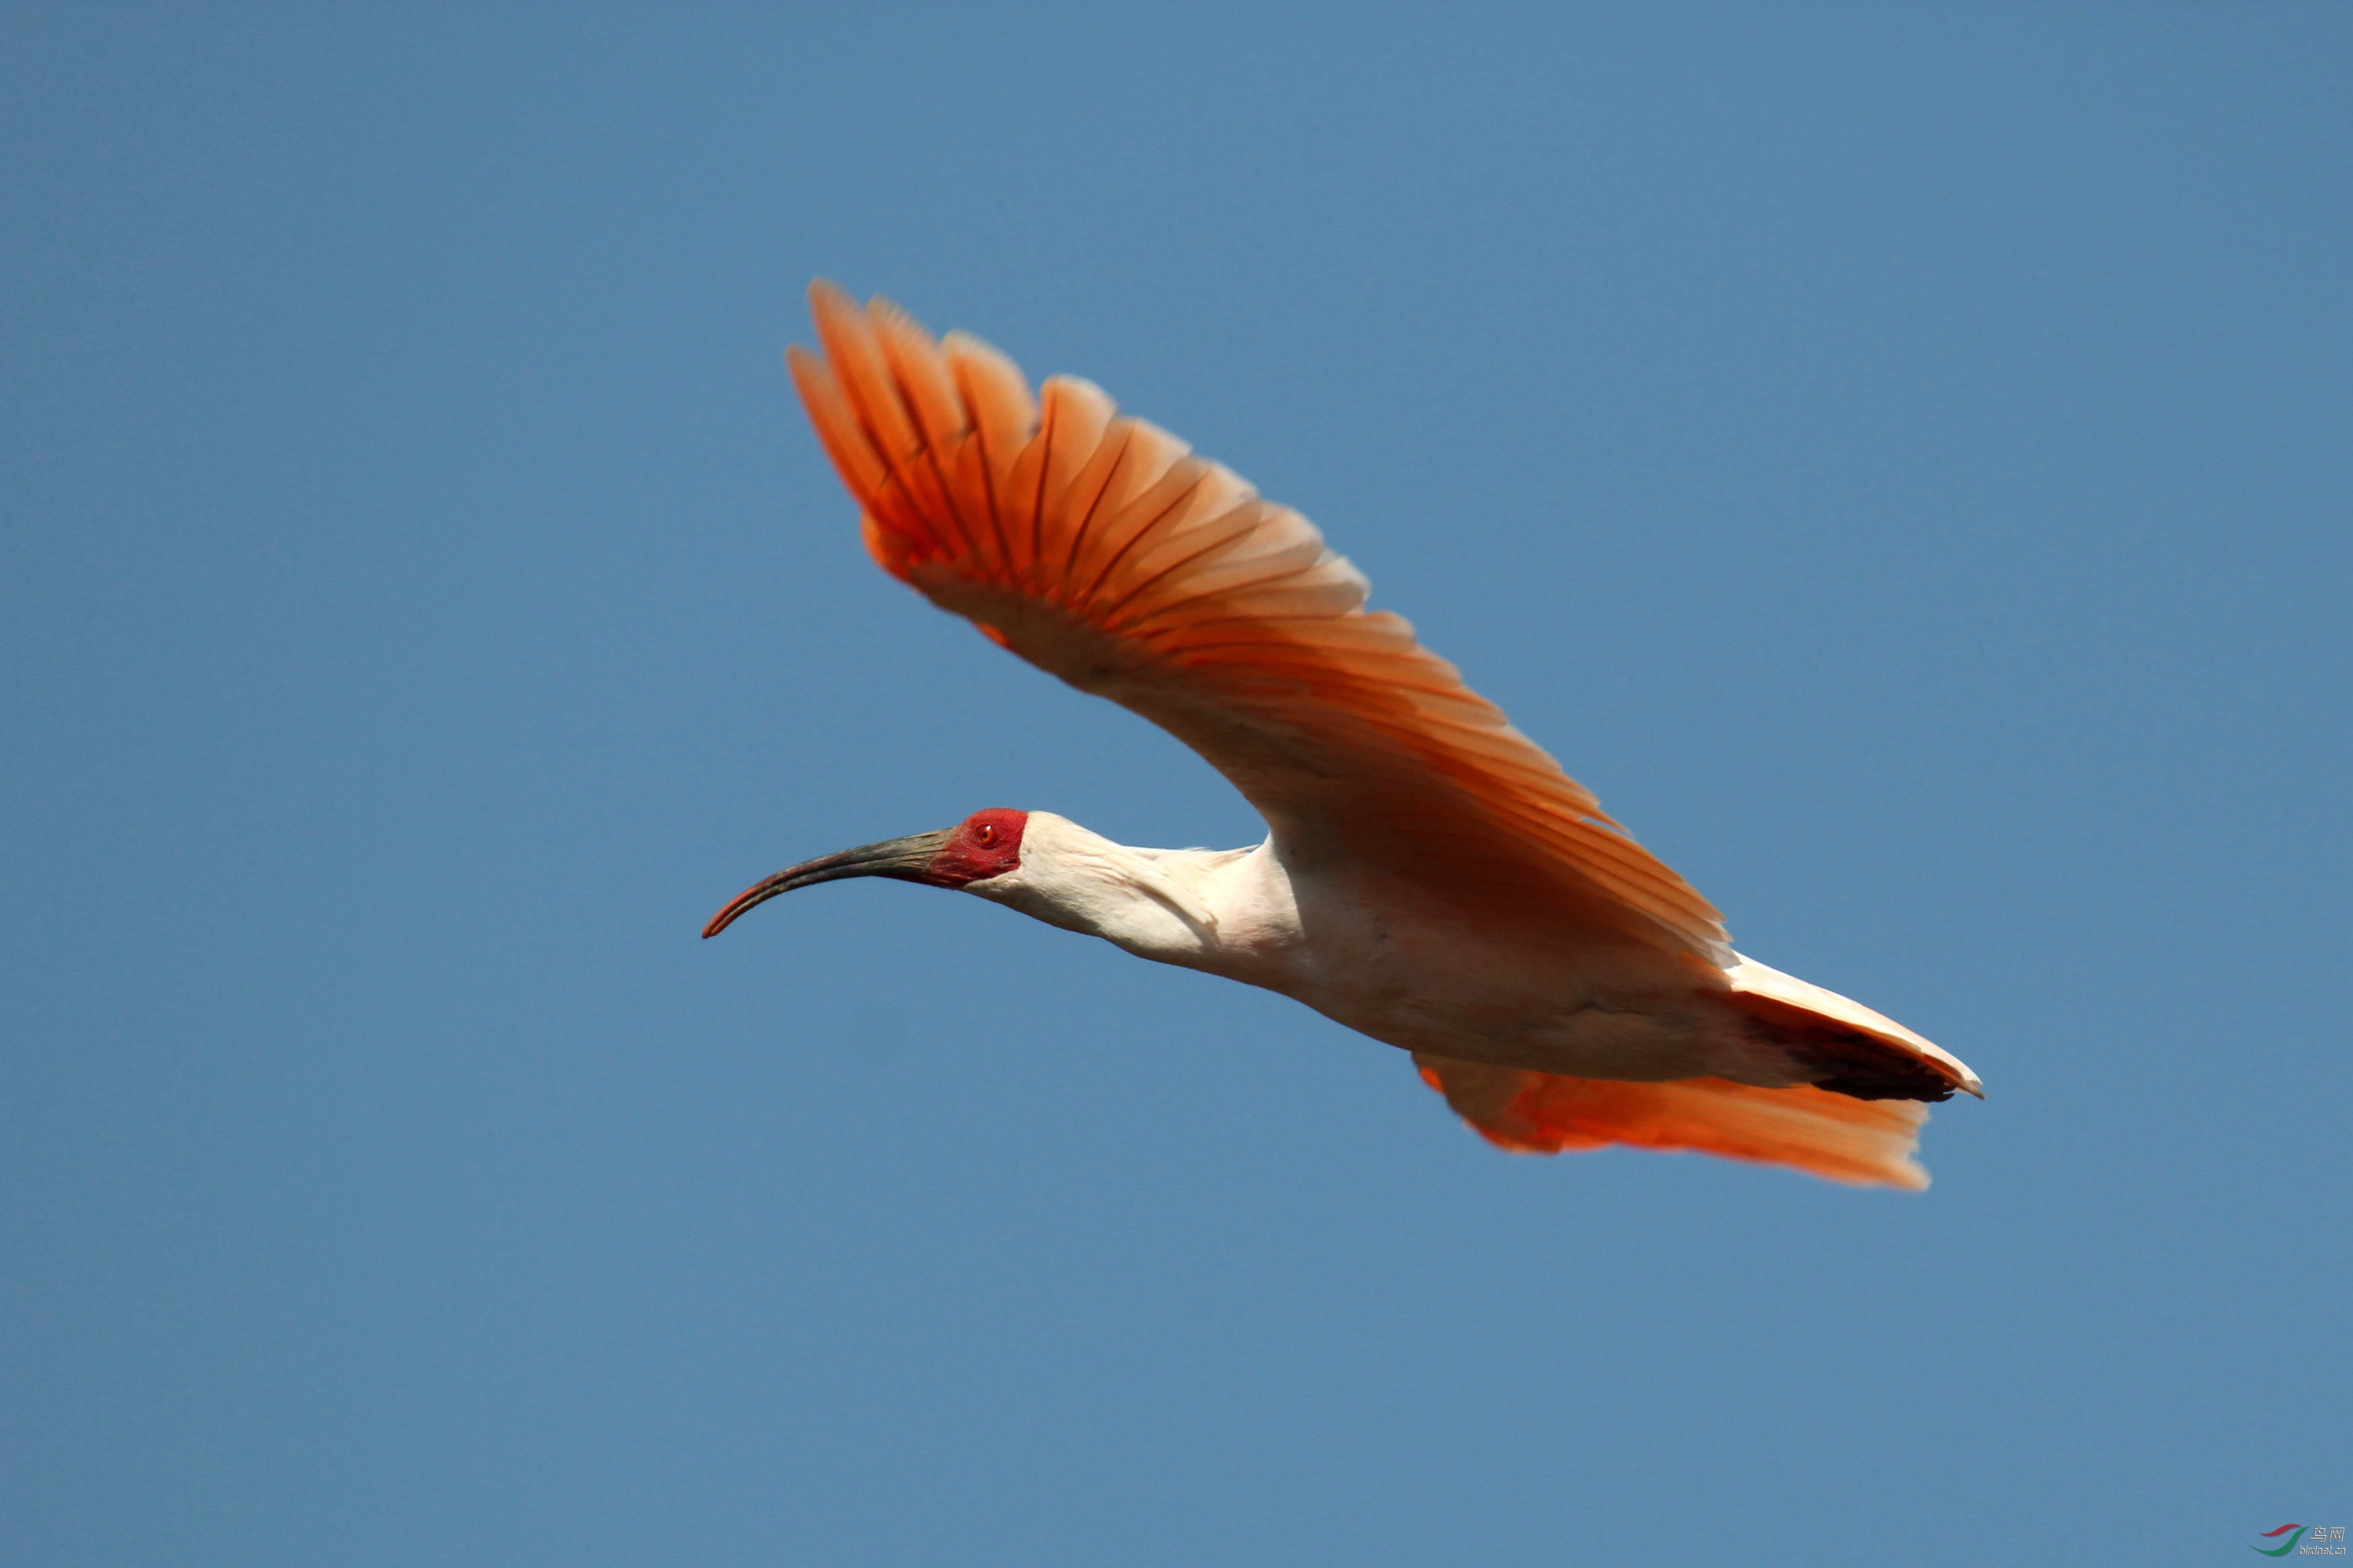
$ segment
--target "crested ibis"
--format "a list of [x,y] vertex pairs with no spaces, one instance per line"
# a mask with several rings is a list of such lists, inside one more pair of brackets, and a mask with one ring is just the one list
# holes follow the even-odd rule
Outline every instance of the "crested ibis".
[[706,938],[775,895],[842,878],[880,876],[961,890],[1152,959],[1271,989],[1412,1056],[1423,1078],[1477,1131],[1504,1149],[1546,1152],[1625,1144],[1787,1165],[1837,1181],[1919,1189],[1928,1178],[1913,1158],[1926,1103],[1982,1089],[1961,1061],[1881,1014],[1734,952],[1716,909],[1640,844],[1391,612],[1366,610],[1367,581],[1307,521],[1077,378],[1053,377],[1036,395],[1008,357],[961,332],[938,341],[887,300],[862,307],[822,280],[810,293],[820,353],[789,349],[788,366],[822,446],[860,508],[864,546],[885,570],[1035,666],[1160,724],[1221,772],[1266,819],[1264,843],[1227,850],[1131,848],[1044,810],[984,809],[953,827],[859,847],[789,867],[739,893],[707,925]]

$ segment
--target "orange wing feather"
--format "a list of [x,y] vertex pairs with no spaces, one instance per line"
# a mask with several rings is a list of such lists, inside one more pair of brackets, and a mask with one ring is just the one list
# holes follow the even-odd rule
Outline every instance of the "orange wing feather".
[[1177,735],[1237,785],[1290,845],[1308,855],[1372,848],[1441,897],[1571,901],[1607,912],[1631,935],[1729,968],[1733,962],[1716,910],[1602,813],[1596,799],[1417,641],[1403,618],[1365,609],[1368,584],[1305,520],[1151,425],[1120,416],[1106,395],[1083,380],[1050,378],[1037,399],[1008,359],[962,333],[940,343],[885,300],[863,308],[821,281],[810,292],[823,356],[788,350],[791,371],[827,453],[861,507],[864,542],[881,566],[1008,647],[1080,689],[1116,700]]
[[1835,1181],[1919,1190],[1929,1184],[1926,1172],[1912,1158],[1928,1112],[1916,1101],[1858,1100],[1809,1087],[1759,1089],[1712,1078],[1664,1082],[1621,1082],[1554,1075],[1417,1053],[1415,1060],[1426,1083],[1444,1095],[1451,1108],[1491,1142],[1513,1152],[1555,1153],[1619,1143],[1663,1151],[1688,1151],[1793,1168]]

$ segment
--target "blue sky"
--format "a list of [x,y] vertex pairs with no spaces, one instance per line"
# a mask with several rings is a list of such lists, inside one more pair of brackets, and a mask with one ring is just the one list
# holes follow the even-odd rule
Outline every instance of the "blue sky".
[[[0,1366],[7,1558],[21,1563],[1010,1563],[2223,1561],[2282,1521],[2353,1522],[2346,1034],[2348,493],[2353,491],[2353,25],[2337,6],[1949,6],[1218,12],[15,6],[0,21]],[[1174,742],[999,655],[871,568],[778,364],[817,273],[997,342],[1035,375],[1075,371],[1315,519],[1432,644],[1725,910],[1743,950],[1898,1016],[1972,1063],[1991,1098],[1936,1110],[1918,1198],[1687,1157],[1505,1158],[1461,1128],[1396,1054],[1272,996],[1153,966],[968,900],[880,881],[799,894],[704,945],[700,923],[744,883],[792,859],[1009,805],[1054,810],[1132,843],[1234,845],[1259,833],[1244,804]]]

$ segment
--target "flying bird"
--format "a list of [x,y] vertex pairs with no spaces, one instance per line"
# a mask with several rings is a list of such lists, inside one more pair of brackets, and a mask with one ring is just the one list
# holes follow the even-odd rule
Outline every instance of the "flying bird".
[[864,545],[882,568],[1035,666],[1158,723],[1226,775],[1268,823],[1264,843],[1229,850],[1133,848],[1044,810],[983,809],[954,827],[858,847],[786,868],[741,892],[709,922],[707,938],[773,896],[834,879],[874,875],[961,890],[1152,959],[1273,990],[1412,1057],[1423,1079],[1477,1131],[1504,1149],[1544,1153],[1626,1144],[1784,1165],[1842,1182],[1919,1189],[1928,1178],[1914,1159],[1925,1104],[1982,1088],[1964,1063],[1883,1015],[1734,952],[1717,910],[1650,853],[1391,612],[1366,610],[1367,581],[1304,519],[1074,377],[1051,377],[1037,394],[1001,353],[961,332],[939,342],[888,300],[863,307],[822,280],[809,293],[821,353],[788,349],[789,369],[825,450],[860,508]]

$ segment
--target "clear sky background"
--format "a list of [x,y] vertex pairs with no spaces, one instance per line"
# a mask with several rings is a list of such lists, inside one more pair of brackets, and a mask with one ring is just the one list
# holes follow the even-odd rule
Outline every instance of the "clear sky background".
[[[2276,1523],[2353,1524],[2347,805],[2353,401],[2353,13],[2339,5],[1968,5],[1255,12],[1048,10],[16,6],[0,15],[0,1553],[11,1564],[1914,1563],[2228,1563]],[[817,273],[997,342],[1034,374],[1076,371],[1315,519],[1395,607],[1725,911],[1743,950],[1893,1013],[1970,1061],[1991,1098],[1936,1109],[1919,1197],[1688,1156],[1505,1157],[1460,1126],[1399,1056],[1274,996],[1151,965],[967,899],[880,881],[797,894],[705,945],[697,928],[737,888],[790,860],[1008,805],[1052,809],[1131,843],[1238,845],[1261,832],[1243,802],[1171,740],[1000,655],[872,568],[779,367]]]

